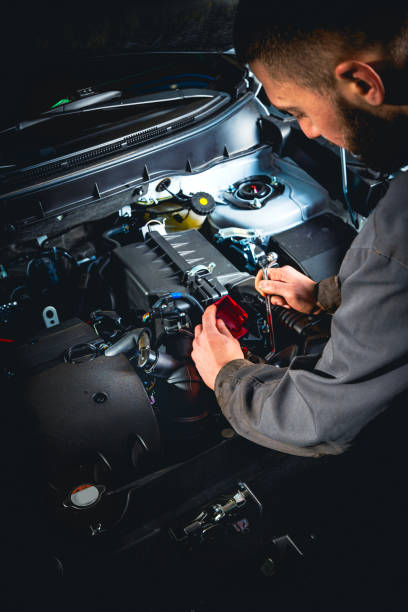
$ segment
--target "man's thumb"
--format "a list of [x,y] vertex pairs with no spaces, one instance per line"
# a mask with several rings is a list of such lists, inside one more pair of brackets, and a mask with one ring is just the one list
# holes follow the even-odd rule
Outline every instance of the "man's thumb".
[[225,323],[221,318],[217,318],[216,321],[216,325],[219,332],[223,335],[228,336],[226,337],[231,337],[232,335]]

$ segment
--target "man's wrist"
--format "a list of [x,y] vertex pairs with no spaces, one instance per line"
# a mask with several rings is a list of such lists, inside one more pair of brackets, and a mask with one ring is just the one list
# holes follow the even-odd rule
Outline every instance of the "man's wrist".
[[319,303],[319,298],[318,300],[319,292],[319,282],[316,282],[313,289],[314,307],[312,311],[311,310],[311,314],[318,314],[324,310],[323,306]]
[[341,303],[341,293],[340,282],[338,276],[333,276],[316,283],[315,290],[317,296],[316,303],[323,310],[329,313],[334,313]]

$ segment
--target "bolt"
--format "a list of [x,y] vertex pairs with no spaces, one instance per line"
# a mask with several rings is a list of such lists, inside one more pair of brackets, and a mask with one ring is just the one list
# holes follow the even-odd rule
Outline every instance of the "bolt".
[[266,255],[266,256],[268,263],[268,267],[271,267],[277,262],[278,258],[278,254],[275,252],[271,251],[271,252]]
[[251,205],[253,208],[258,209],[262,207],[262,203],[261,202],[258,198],[254,198]]
[[108,398],[107,394],[103,392],[98,392],[93,395],[93,399],[96,403],[100,404],[105,402]]
[[96,536],[102,533],[102,525],[99,521],[94,527],[91,525],[89,526],[90,530],[92,536]]

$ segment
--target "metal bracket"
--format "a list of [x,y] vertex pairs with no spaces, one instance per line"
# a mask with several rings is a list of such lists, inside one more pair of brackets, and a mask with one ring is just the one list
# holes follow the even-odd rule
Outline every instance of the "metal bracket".
[[263,239],[265,236],[265,231],[258,229],[246,229],[234,227],[225,228],[219,229],[215,237],[216,238],[218,237],[223,240],[234,238],[244,238],[248,240],[254,240],[258,238]]
[[208,274],[212,273],[216,266],[215,262],[211,262],[207,265],[201,264],[195,266],[188,271],[187,271],[186,275],[189,277],[194,277],[198,274],[204,273],[208,273]]
[[208,532],[216,527],[232,514],[236,510],[246,505],[249,501],[253,501],[258,506],[259,514],[262,514],[262,504],[245,482],[239,482],[237,491],[229,496],[226,502],[212,504],[200,512],[193,520],[183,527],[176,529],[171,528],[169,531],[172,537],[178,542],[182,542],[191,537],[197,537],[201,540]]
[[48,306],[43,309],[42,315],[46,328],[50,328],[60,324],[60,322],[57,311],[54,306]]

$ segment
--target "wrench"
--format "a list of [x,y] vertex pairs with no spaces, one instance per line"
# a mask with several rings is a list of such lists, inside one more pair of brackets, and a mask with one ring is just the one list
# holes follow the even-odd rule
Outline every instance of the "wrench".
[[[275,342],[272,315],[270,297],[267,295],[265,295],[265,304],[266,308],[267,322],[269,330],[270,344],[270,351],[266,359],[268,360],[270,358],[275,354]],[[259,263],[262,269],[263,277],[264,280],[268,280],[268,269],[276,264],[278,259],[278,256],[276,252],[271,252],[265,256],[259,259]]]

